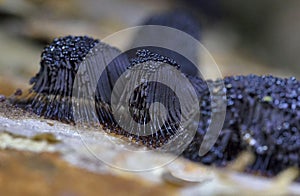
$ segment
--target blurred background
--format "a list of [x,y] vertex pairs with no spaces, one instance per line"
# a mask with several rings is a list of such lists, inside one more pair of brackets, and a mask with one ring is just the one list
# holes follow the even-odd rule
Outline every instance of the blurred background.
[[10,95],[17,88],[27,88],[29,79],[38,71],[41,51],[46,44],[56,37],[67,35],[87,35],[101,39],[119,30],[141,24],[149,16],[165,12],[169,10],[183,10],[194,15],[199,24],[201,32],[201,42],[210,52],[216,61],[223,76],[242,74],[271,74],[283,77],[294,76],[300,80],[300,63],[298,52],[300,48],[300,24],[298,17],[300,18],[300,1],[296,0],[262,0],[243,1],[235,0],[153,0],[149,1],[143,0],[34,0],[0,0],[0,94]]

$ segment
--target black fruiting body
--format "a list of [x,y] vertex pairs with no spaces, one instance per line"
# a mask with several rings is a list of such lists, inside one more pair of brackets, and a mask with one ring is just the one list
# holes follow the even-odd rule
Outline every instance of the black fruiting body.
[[[137,50],[135,58],[132,58],[128,67],[129,75],[130,80],[126,81],[124,87],[119,104],[129,104],[129,114],[125,110],[119,121],[125,122],[130,126],[125,128],[116,126],[111,127],[112,132],[125,135],[131,138],[137,142],[150,147],[156,148],[161,146],[169,141],[171,137],[175,135],[180,124],[180,115],[181,111],[178,109],[180,105],[178,98],[173,90],[164,84],[156,80],[158,80],[163,76],[165,80],[168,80],[174,83],[171,77],[173,75],[178,78],[178,74],[183,74],[179,71],[177,71],[180,67],[174,60],[156,53],[151,52],[148,50],[142,49],[144,50]],[[159,102],[167,109],[166,120],[159,116],[160,110],[159,108],[153,119],[151,119],[151,112],[150,110],[151,104]],[[143,133],[144,130],[140,127],[152,121],[153,122],[147,134]],[[181,81],[175,81],[179,83],[178,88],[182,87]],[[131,87],[138,83],[140,84],[134,89]],[[113,122],[117,125],[120,122]],[[182,90],[189,91],[182,88]]]
[[40,70],[35,77],[30,80],[30,84],[33,84],[32,90],[38,93],[57,94],[65,95],[70,96],[75,75],[78,69],[80,64],[91,49],[97,45],[100,41],[86,36],[67,36],[55,39],[54,39],[52,43],[45,48],[41,55]]
[[[143,49],[136,52],[136,58],[131,59],[131,64],[129,68],[134,76],[139,76],[134,80],[143,80],[142,84],[139,87],[135,89],[134,94],[129,97],[130,113],[133,119],[140,124],[147,123],[151,120],[157,122],[151,129],[151,134],[147,136],[142,138],[145,144],[150,145],[148,146],[158,147],[164,144],[176,133],[176,129],[178,128],[180,119],[179,115],[180,111],[176,111],[175,106],[179,104],[175,92],[162,83],[147,81],[151,79],[157,79],[158,73],[159,75],[163,68],[165,71],[170,73],[164,73],[166,78],[173,74],[171,70],[164,69],[164,65],[169,65],[173,66],[176,70],[180,67],[175,61],[169,58],[156,53],[151,52],[148,50]],[[158,102],[164,105],[167,109],[167,116],[165,122],[158,117],[154,117],[154,119],[150,119],[150,105],[154,103],[154,102]],[[148,73],[154,73],[152,77],[147,76]],[[133,126],[132,128],[139,128]],[[172,103],[169,102],[172,100]],[[141,71],[138,69],[142,69]],[[173,99],[169,98],[173,97]]]
[[300,82],[294,78],[284,79],[278,78],[271,76],[260,76],[250,75],[248,76],[242,76],[226,77],[224,80],[227,92],[227,110],[225,122],[220,135],[214,147],[204,157],[199,157],[198,153],[200,145],[207,128],[208,124],[201,121],[208,122],[209,116],[205,111],[209,111],[209,102],[206,91],[201,91],[202,103],[202,117],[198,131],[193,141],[182,155],[194,161],[222,166],[226,165],[230,161],[234,159],[242,151],[248,149],[252,151],[256,157],[254,163],[248,166],[247,171],[259,173],[265,175],[274,175],[291,166],[300,167],[299,157],[300,143],[300,115],[299,111],[300,105]]
[[[106,51],[120,52],[119,50],[92,38],[85,36],[67,36],[65,37],[57,38],[49,45],[44,48],[41,56],[40,69],[36,76],[31,79],[29,83],[33,85],[29,92],[21,96],[12,96],[10,100],[15,105],[19,107],[24,108],[46,118],[53,119],[65,122],[74,122],[74,119],[72,105],[72,95],[74,80],[80,65],[91,50],[96,47],[99,49],[105,48]],[[122,71],[126,69],[126,65],[123,66],[123,62],[117,61],[116,63],[112,63],[112,68],[108,67],[105,73],[110,73],[102,77],[102,78],[107,81],[107,77],[118,78]],[[105,93],[111,87],[106,84],[106,88],[102,89]],[[125,64],[128,63],[126,57],[125,59]]]
[[[198,130],[193,140],[182,155],[193,161],[224,166],[237,157],[239,153],[247,149],[255,153],[255,161],[245,169],[249,172],[257,172],[264,175],[275,175],[279,172],[291,166],[300,167],[300,111],[300,82],[294,78],[284,79],[268,76],[257,76],[253,75],[228,77],[224,78],[227,101],[226,118],[221,133],[212,149],[203,157],[198,156],[199,148],[210,123],[211,113],[211,100],[208,86],[213,86],[216,81],[204,81],[200,78],[186,75],[198,94],[200,110],[200,118]],[[149,119],[149,105],[157,100],[167,106],[168,119],[160,131],[148,136],[142,136],[128,132],[120,127],[111,114],[110,102],[106,100],[106,94],[111,91],[111,85],[127,66],[133,73],[139,70],[139,65],[143,65],[143,71],[156,73],[159,69],[164,68],[164,64],[169,64],[177,69],[181,66],[170,58],[144,50],[140,50],[130,64],[125,60],[119,61],[106,73],[113,73],[114,79],[105,78],[99,80],[96,95],[96,107],[100,123],[109,128],[113,132],[135,140],[147,146],[156,148],[162,145],[176,133],[181,112],[176,105],[176,94],[165,86],[152,83],[145,80],[128,99],[120,100],[130,104],[130,114],[136,122],[142,123]],[[78,66],[88,51],[98,41],[85,37],[67,37],[58,39],[43,51],[40,71],[31,81],[34,87],[23,97],[15,96],[11,101],[17,106],[32,110],[36,113],[45,117],[62,121],[72,121],[72,112],[67,98],[71,92],[68,85],[73,82],[72,73],[76,73]],[[174,73],[167,69],[163,74],[167,78]],[[70,53],[60,52],[66,44],[69,48]],[[124,94],[131,84],[124,82]],[[56,85],[56,80],[65,82],[65,85]],[[108,91],[102,89],[109,84]],[[136,77],[141,77],[138,73]],[[70,61],[65,62],[66,58]]]

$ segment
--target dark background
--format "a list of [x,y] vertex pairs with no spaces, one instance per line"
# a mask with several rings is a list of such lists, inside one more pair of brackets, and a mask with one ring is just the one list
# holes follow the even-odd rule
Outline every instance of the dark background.
[[42,48],[55,37],[67,35],[87,35],[101,39],[119,30],[140,24],[146,18],[151,15],[175,9],[185,10],[195,15],[201,26],[201,41],[210,52],[218,64],[223,76],[241,74],[271,74],[283,77],[294,76],[300,78],[299,56],[300,46],[300,1],[296,0],[256,0],[248,1],[228,0],[224,1],[218,0],[189,0],[185,1],[177,0],[153,0],[149,1],[143,0],[81,0],[0,0],[0,93],[7,95],[11,94],[16,88],[27,88],[29,79],[39,70],[39,60]]

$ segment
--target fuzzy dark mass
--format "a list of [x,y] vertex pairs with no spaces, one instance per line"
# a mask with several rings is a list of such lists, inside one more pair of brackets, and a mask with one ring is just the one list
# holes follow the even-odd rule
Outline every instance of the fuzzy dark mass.
[[230,161],[235,159],[241,151],[249,150],[254,153],[256,158],[253,164],[248,166],[247,171],[252,172],[259,173],[263,175],[272,176],[289,167],[300,167],[299,153],[300,147],[300,115],[299,111],[300,103],[300,82],[293,78],[284,79],[271,76],[263,76],[250,75],[246,76],[236,76],[223,78],[227,93],[227,105],[226,118],[221,132],[216,143],[210,151],[203,157],[198,156],[200,145],[209,123],[206,123],[210,117],[210,113],[208,96],[205,90],[200,93],[202,98],[202,104],[201,117],[198,131],[193,141],[185,151],[183,156],[197,162],[201,162],[207,164],[215,164],[219,166],[225,166]]
[[[223,79],[226,95],[226,115],[224,124],[217,141],[207,154],[200,157],[198,154],[200,146],[211,122],[212,109],[212,102],[208,86],[215,86],[217,81],[205,81],[198,77],[180,73],[179,75],[187,77],[194,89],[187,89],[179,87],[183,81],[176,81],[179,88],[188,94],[190,90],[195,90],[199,99],[200,115],[197,133],[182,155],[190,160],[207,164],[214,164],[218,166],[225,166],[239,155],[242,151],[249,150],[255,154],[255,160],[253,164],[249,164],[246,171],[268,176],[272,176],[289,167],[300,167],[300,82],[294,78],[279,78],[272,76],[260,76],[252,75],[227,77]],[[166,80],[171,79],[171,75],[176,73],[169,67],[179,70],[181,65],[169,57],[146,50],[138,50],[134,58],[129,61],[126,56],[122,56],[111,64],[100,78],[96,89],[95,100],[96,112],[100,123],[111,132],[124,136],[151,148],[157,148],[169,141],[179,131],[181,116],[180,103],[174,92],[164,84],[152,82],[147,73],[154,73],[154,76],[159,76],[159,71],[164,70],[163,75]],[[46,47],[42,55],[41,65],[39,73],[30,80],[33,86],[28,93],[20,95],[13,95],[10,99],[11,103],[19,107],[32,111],[41,116],[66,122],[74,122],[73,113],[69,98],[72,94],[72,87],[78,67],[90,50],[98,44],[104,50],[117,50],[97,40],[86,37],[75,37],[69,36],[53,40],[55,41]],[[129,104],[129,116],[124,114],[123,118],[133,117],[127,122],[133,121],[145,125],[150,119],[150,105],[155,102],[161,102],[167,109],[167,119],[164,123],[157,117],[158,124],[162,123],[157,132],[154,126],[150,135],[141,135],[121,128],[112,114],[110,101],[112,90],[117,79],[125,70],[129,70],[134,78],[142,82],[129,97],[124,95],[133,83],[122,81],[123,86],[119,90],[121,103]],[[143,73],[139,71],[141,65]],[[192,106],[187,106],[186,111]],[[133,130],[139,127],[132,127]]]

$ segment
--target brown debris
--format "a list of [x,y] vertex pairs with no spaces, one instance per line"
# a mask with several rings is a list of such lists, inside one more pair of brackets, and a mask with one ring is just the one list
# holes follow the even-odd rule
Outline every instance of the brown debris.
[[47,142],[52,144],[57,143],[58,143],[61,141],[59,140],[55,137],[56,136],[50,133],[40,133],[42,134],[38,134],[32,137],[31,139],[35,141],[47,141]]
[[15,96],[19,96],[23,94],[21,93],[23,93],[21,89],[17,89],[14,94]]

